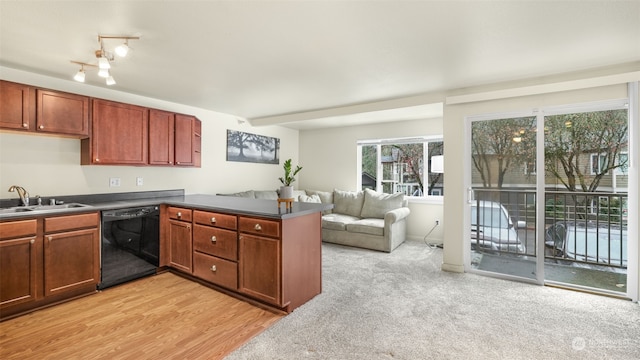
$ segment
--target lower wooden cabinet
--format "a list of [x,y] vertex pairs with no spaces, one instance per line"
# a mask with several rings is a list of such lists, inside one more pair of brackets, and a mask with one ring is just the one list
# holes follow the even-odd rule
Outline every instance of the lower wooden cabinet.
[[237,289],[237,282],[238,276],[237,263],[232,261],[226,260],[196,251],[193,255],[194,259],[194,270],[193,274],[197,277],[207,281],[233,290]]
[[99,245],[99,233],[97,228],[86,229],[49,234],[45,235],[44,244],[44,292],[45,296],[80,288],[86,285],[97,285],[100,280]]
[[99,248],[100,244],[99,231],[99,212],[50,217],[40,217],[32,219],[0,222],[0,318],[11,317],[44,306],[96,291],[96,286],[100,280]]
[[275,239],[255,236],[245,234],[241,234],[239,238],[239,291],[243,293],[275,305],[281,306],[281,284],[280,261],[281,248],[279,239]]
[[42,294],[38,294],[37,272],[41,267],[40,256],[42,252],[41,244],[42,240],[37,238],[37,220],[28,220],[0,223],[0,312],[5,308],[19,304],[33,302]]
[[263,218],[234,214],[231,210],[227,213],[181,208],[164,205],[161,209],[161,265],[185,272],[196,278],[231,291],[240,297],[265,304],[289,313],[321,292],[321,212],[297,216],[286,219]]

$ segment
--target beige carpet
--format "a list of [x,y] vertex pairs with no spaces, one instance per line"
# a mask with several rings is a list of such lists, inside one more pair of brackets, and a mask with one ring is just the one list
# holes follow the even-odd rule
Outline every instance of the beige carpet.
[[640,359],[640,305],[628,301],[548,287],[525,284],[468,274],[447,273],[440,270],[442,254],[440,249],[432,248],[419,241],[408,241],[390,254],[329,244],[323,244],[323,293],[281,320],[230,355],[226,359]]

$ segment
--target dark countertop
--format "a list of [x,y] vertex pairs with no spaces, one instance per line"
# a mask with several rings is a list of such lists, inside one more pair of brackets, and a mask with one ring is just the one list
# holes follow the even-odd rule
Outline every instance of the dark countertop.
[[[185,195],[183,190],[106,194],[87,195],[56,197],[66,203],[75,202],[90,205],[86,207],[61,209],[42,211],[36,210],[32,211],[0,214],[0,220],[30,218],[42,216],[69,214],[91,211],[98,211],[167,204],[167,205],[185,207],[211,211],[224,212],[242,215],[256,216],[277,219],[286,219],[323,211],[333,208],[333,204],[294,202],[290,210],[286,210],[286,206],[283,202],[279,208],[277,200],[254,199],[237,197],[202,194]],[[7,207],[15,205],[6,206],[4,201],[3,206]]]

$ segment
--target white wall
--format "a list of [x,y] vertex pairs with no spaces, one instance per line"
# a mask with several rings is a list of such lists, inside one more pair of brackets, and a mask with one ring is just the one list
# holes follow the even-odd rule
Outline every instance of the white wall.
[[[62,91],[193,115],[197,116],[202,122],[202,168],[181,168],[80,165],[80,140],[47,136],[6,132],[0,133],[0,198],[17,198],[16,194],[6,191],[13,184],[25,187],[32,196],[39,195],[43,196],[160,190],[173,189],[184,189],[188,193],[217,193],[232,192],[250,189],[275,189],[279,187],[278,177],[282,176],[282,165],[226,162],[226,129],[237,130],[280,138],[280,160],[291,158],[295,164],[298,160],[298,131],[277,126],[252,127],[247,123],[240,125],[235,116],[197,108],[75,82],[33,74],[0,66],[0,79]],[[109,187],[109,177],[121,177],[121,187]],[[144,186],[135,186],[135,177],[144,177]]]
[[[381,124],[300,131],[299,155],[300,163],[304,168],[299,177],[297,187],[301,189],[310,189],[328,191],[335,189],[348,190],[356,190],[358,178],[357,157],[357,141],[366,139],[411,137],[415,136],[442,135],[442,118],[388,123]],[[434,229],[427,239],[428,242],[442,243],[442,203],[411,202],[409,206],[411,211],[408,221],[408,234],[409,238],[423,239],[432,228],[436,220],[440,220],[441,226]]]

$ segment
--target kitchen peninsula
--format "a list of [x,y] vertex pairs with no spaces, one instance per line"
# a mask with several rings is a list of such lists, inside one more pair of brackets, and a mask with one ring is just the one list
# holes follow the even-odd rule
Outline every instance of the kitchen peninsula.
[[[69,203],[81,203],[87,206],[46,211],[40,210],[0,213],[0,225],[4,230],[28,220],[40,224],[56,219],[87,214],[99,215],[100,211],[153,205],[160,207],[160,262],[159,271],[168,270],[223,292],[257,304],[288,313],[310,300],[321,292],[321,212],[331,208],[332,204],[294,203],[290,210],[279,208],[276,200],[262,200],[210,195],[185,195],[183,190],[141,192],[57,197],[57,199]],[[43,252],[46,225],[35,225],[33,233],[12,237],[5,231],[0,238],[0,242],[6,244],[27,238],[35,253],[26,262],[32,264],[31,273],[26,281],[35,281],[26,291],[30,292],[15,308],[11,299],[2,299],[0,310],[3,319],[31,311],[44,305],[51,305],[42,289],[43,269]],[[82,287],[86,294],[94,293],[98,279],[92,279],[93,283]],[[13,200],[0,200],[0,207],[14,206]],[[90,251],[99,251],[99,236],[89,241],[96,241]],[[55,302],[66,301],[58,294]],[[16,294],[15,289],[7,291],[2,294]],[[70,294],[70,299],[80,295],[75,292]],[[98,256],[85,256],[90,261]],[[0,245],[3,253],[8,248]]]

